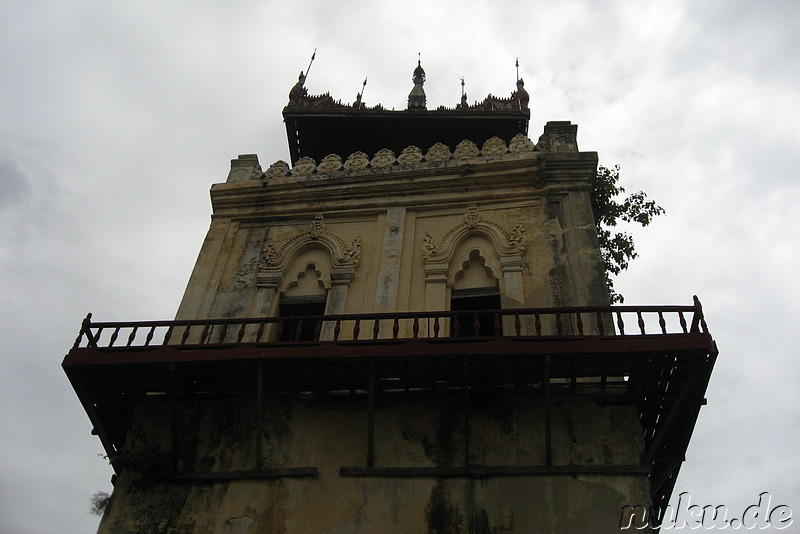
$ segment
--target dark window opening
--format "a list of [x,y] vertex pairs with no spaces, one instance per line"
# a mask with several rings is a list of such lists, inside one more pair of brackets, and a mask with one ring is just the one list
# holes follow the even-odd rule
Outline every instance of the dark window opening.
[[278,341],[315,341],[318,320],[309,317],[324,315],[327,295],[313,295],[308,296],[287,297],[283,295],[280,300],[279,313],[283,319],[282,323],[283,327]]
[[[470,288],[472,289],[452,290],[451,295],[451,310],[468,312],[475,310],[497,310],[501,309],[500,295],[496,288]],[[493,312],[485,312],[477,313],[478,329],[477,336],[489,336],[502,335],[502,319]],[[452,327],[454,336],[465,337],[472,337],[476,335],[476,313],[459,313],[454,320]]]

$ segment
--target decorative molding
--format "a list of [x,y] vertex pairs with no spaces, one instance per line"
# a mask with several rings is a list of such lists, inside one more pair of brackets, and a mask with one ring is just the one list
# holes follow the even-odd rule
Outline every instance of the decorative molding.
[[422,151],[417,147],[412,145],[403,149],[400,155],[397,159],[397,162],[402,165],[414,164],[422,161],[423,157]]
[[317,246],[330,252],[331,266],[334,270],[353,270],[360,260],[361,248],[361,237],[356,237],[349,246],[342,238],[326,229],[326,223],[322,214],[318,213],[310,224],[307,230],[298,234],[287,241],[278,249],[273,241],[266,241],[263,246],[258,268],[259,283],[264,282],[278,274],[282,273],[297,252],[310,246]]
[[325,156],[317,167],[317,172],[327,173],[336,171],[342,168],[342,161],[340,156],[335,154],[330,154]]
[[470,204],[464,214],[464,221],[448,231],[438,244],[428,231],[423,238],[422,248],[423,256],[426,262],[426,270],[435,265],[446,265],[450,263],[458,245],[464,238],[470,235],[483,235],[491,242],[500,259],[514,257],[521,258],[527,247],[524,225],[518,224],[510,232],[496,222],[484,220],[476,204]]
[[474,142],[465,139],[460,142],[457,146],[454,152],[454,157],[457,159],[471,159],[476,158],[481,154],[477,146]]
[[413,145],[406,147],[396,158],[393,151],[387,148],[381,149],[370,159],[369,155],[361,151],[350,154],[343,162],[341,155],[329,154],[319,164],[313,159],[306,156],[297,161],[291,169],[285,161],[276,161],[262,174],[265,179],[286,177],[290,175],[300,178],[308,177],[313,174],[328,174],[340,171],[358,171],[370,168],[384,168],[396,165],[401,166],[457,160],[473,160],[480,157],[496,159],[510,154],[530,153],[535,151],[535,146],[524,134],[517,134],[508,144],[497,136],[486,140],[480,150],[474,142],[467,140],[461,141],[453,152],[444,143],[436,143],[425,152]]
[[372,167],[376,168],[380,168],[387,167],[391,165],[396,162],[396,159],[393,151],[389,149],[385,148],[378,151],[375,155],[371,162]]

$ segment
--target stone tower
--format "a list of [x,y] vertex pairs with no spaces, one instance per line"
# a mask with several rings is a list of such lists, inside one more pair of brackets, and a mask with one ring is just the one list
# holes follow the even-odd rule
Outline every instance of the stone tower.
[[63,366],[117,472],[113,499],[100,524],[100,533],[200,532],[383,533],[617,532],[624,515],[667,503],[704,396],[716,352],[697,301],[687,306],[609,306],[590,200],[597,153],[578,151],[575,124],[549,121],[535,144],[528,138],[529,98],[520,79],[510,98],[489,97],[476,104],[427,111],[422,64],[416,68],[407,111],[336,102],[328,95],[308,95],[302,72],[283,111],[293,166],[279,160],[263,169],[255,154],[234,158],[226,181],[211,187],[213,220],[174,321],[100,323],[88,316]]

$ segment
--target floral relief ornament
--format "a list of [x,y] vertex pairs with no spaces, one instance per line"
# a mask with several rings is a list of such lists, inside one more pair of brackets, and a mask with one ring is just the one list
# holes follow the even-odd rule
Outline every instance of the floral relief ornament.
[[505,154],[508,150],[504,140],[498,137],[494,136],[485,141],[482,148],[482,154],[485,156],[489,156],[500,155]]
[[465,213],[464,218],[464,222],[469,228],[473,228],[475,226],[481,221],[482,217],[478,209],[477,204],[473,203],[468,206],[468,207]]
[[285,161],[279,160],[270,166],[265,174],[271,178],[279,178],[287,176],[289,173],[289,166]]
[[347,159],[344,164],[344,168],[348,170],[359,170],[367,168],[369,164],[369,158],[367,154],[363,152],[359,151],[358,152],[352,153]]
[[420,162],[422,159],[422,154],[421,150],[417,147],[412,145],[405,148],[401,153],[397,160],[401,165],[406,165]]
[[316,168],[316,162],[311,157],[305,156],[296,162],[291,171],[292,175],[310,175]]
[[392,165],[396,161],[395,159],[394,152],[389,149],[385,148],[378,151],[373,158],[371,163],[373,167],[379,168],[386,167]]
[[335,154],[330,154],[324,157],[317,168],[318,172],[327,173],[334,172],[342,168],[342,164],[341,157]]
[[448,146],[440,142],[439,142],[430,147],[424,158],[428,161],[445,161],[450,159],[451,155],[450,150]]

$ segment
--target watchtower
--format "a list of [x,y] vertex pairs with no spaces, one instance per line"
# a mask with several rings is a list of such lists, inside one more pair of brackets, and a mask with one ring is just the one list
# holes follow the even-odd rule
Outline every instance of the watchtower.
[[509,532],[617,532],[623,506],[666,506],[689,441],[717,353],[697,301],[687,306],[609,306],[590,199],[598,155],[578,150],[576,124],[548,121],[536,143],[528,139],[529,97],[520,79],[512,96],[428,111],[424,90],[425,72],[418,63],[406,111],[338,102],[328,95],[308,95],[302,72],[283,111],[293,166],[279,160],[263,168],[254,154],[233,159],[227,181],[211,186],[213,219],[174,321],[103,323],[87,317],[63,365],[117,472],[112,502],[101,523],[100,532],[482,533]]

